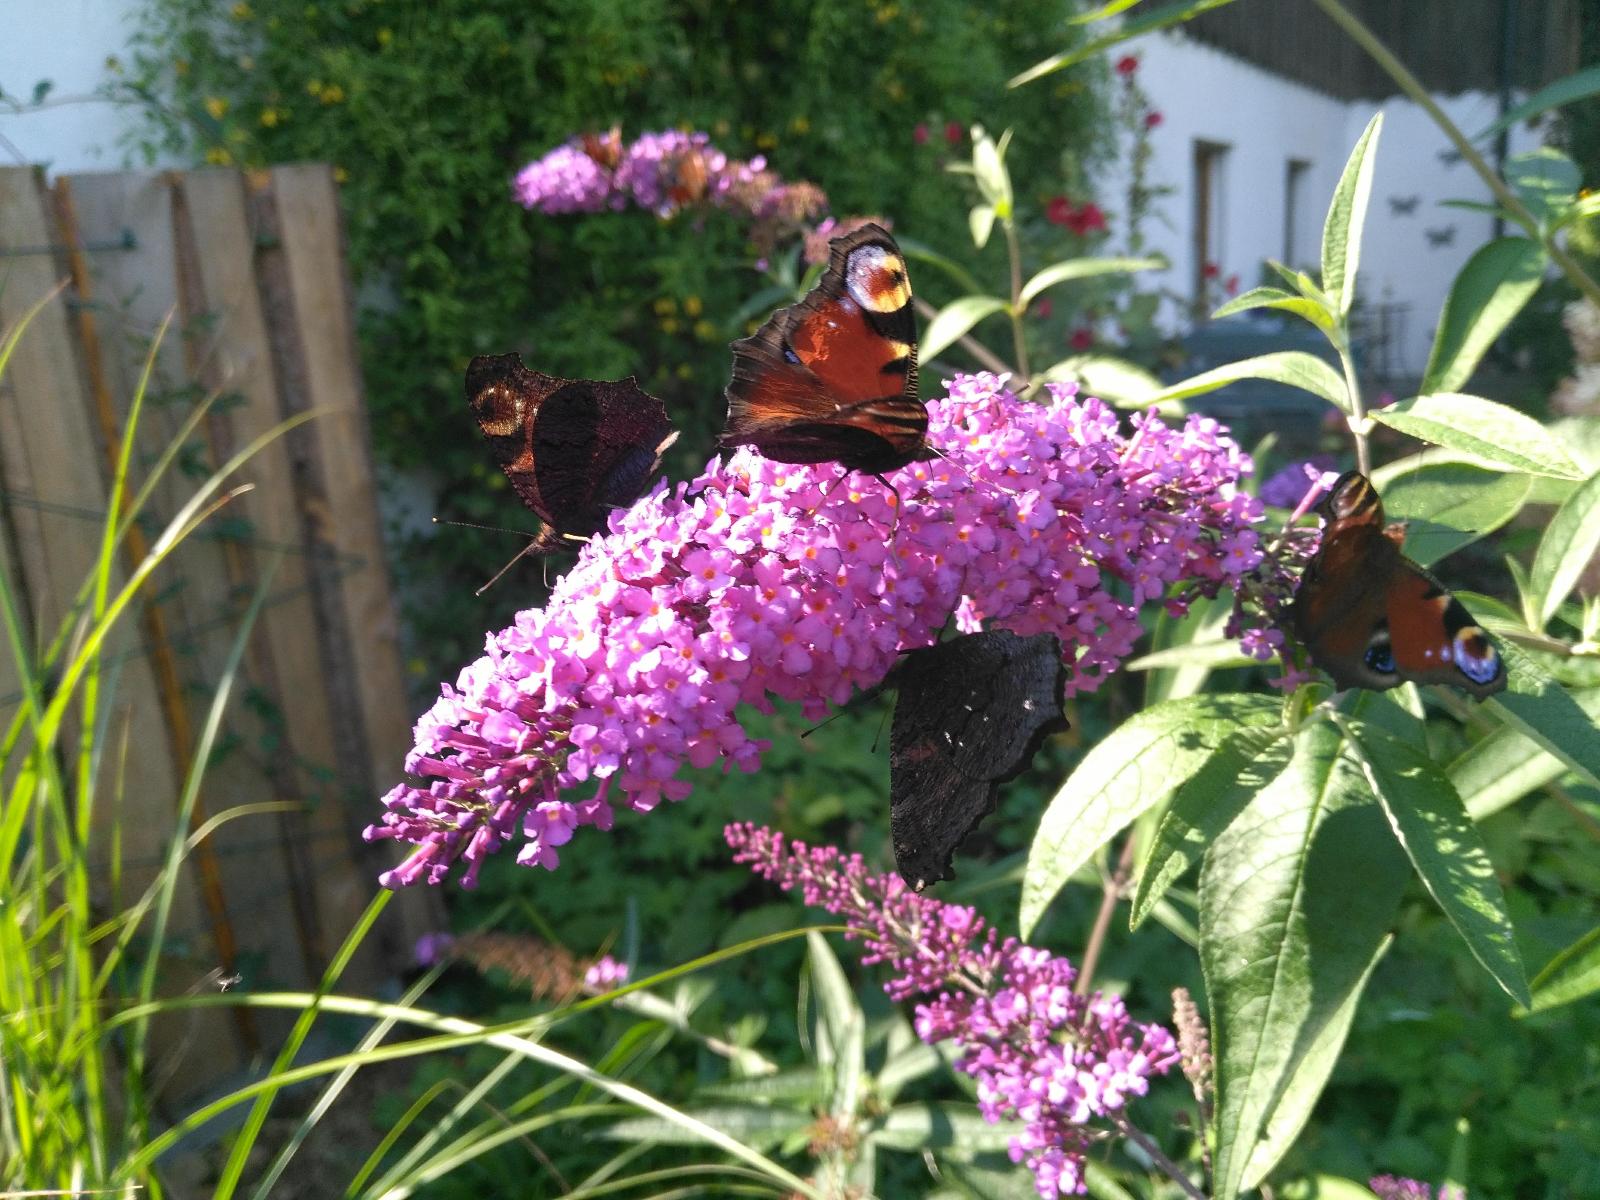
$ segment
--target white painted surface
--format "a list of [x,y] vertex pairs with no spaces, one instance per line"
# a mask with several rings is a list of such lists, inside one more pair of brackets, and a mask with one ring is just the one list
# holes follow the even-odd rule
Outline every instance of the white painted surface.
[[[123,134],[139,124],[138,112],[94,95],[109,78],[105,61],[113,55],[126,60],[128,38],[134,27],[134,15],[141,7],[139,0],[0,0],[0,86],[8,99],[0,102],[0,161],[10,164],[43,163],[55,172],[117,168],[127,156],[119,144]],[[17,113],[9,106],[12,99],[30,100],[37,82],[47,79],[54,84],[43,108]]]
[[[1295,265],[1317,270],[1323,216],[1348,154],[1378,106],[1369,101],[1344,102],[1177,34],[1162,32],[1131,41],[1126,50],[1140,57],[1139,82],[1164,120],[1153,132],[1150,184],[1173,186],[1145,230],[1150,245],[1173,261],[1165,285],[1187,297],[1193,290],[1194,147],[1197,140],[1228,145],[1212,243],[1222,279],[1237,274],[1242,289],[1260,283],[1263,260],[1283,258],[1288,164],[1292,158],[1307,162],[1295,239]],[[1384,301],[1407,305],[1403,339],[1397,346],[1398,368],[1417,375],[1423,371],[1438,314],[1451,280],[1473,251],[1491,236],[1490,217],[1440,206],[1445,199],[1488,200],[1488,191],[1466,163],[1446,164],[1438,155],[1448,147],[1443,134],[1414,102],[1397,98],[1382,105],[1385,117],[1363,250],[1358,294],[1369,303]],[[1497,113],[1494,97],[1476,93],[1441,100],[1442,107],[1469,135],[1488,124]],[[1106,203],[1115,211],[1124,207],[1126,156],[1101,180]],[[1512,154],[1538,146],[1539,136],[1520,127],[1512,136]],[[1425,231],[1455,228],[1452,244],[1433,247]],[[1392,211],[1389,197],[1420,199],[1409,216]],[[1162,316],[1169,327],[1181,324],[1187,315],[1169,303]]]

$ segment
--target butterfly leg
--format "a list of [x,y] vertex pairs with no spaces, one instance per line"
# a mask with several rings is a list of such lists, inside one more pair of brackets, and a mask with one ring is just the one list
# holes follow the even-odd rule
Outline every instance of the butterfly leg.
[[898,528],[901,510],[903,506],[903,498],[897,487],[883,474],[879,473],[872,477],[884,485],[894,497],[894,516],[890,532],[890,543],[893,544]]

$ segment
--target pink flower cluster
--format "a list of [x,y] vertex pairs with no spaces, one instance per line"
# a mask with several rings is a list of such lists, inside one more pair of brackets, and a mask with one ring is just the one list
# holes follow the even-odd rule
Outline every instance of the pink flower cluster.
[[884,989],[894,1000],[928,997],[914,1012],[917,1034],[929,1045],[952,1040],[961,1050],[955,1066],[978,1081],[978,1108],[988,1122],[1016,1119],[1025,1127],[1010,1143],[1012,1161],[1026,1162],[1043,1197],[1084,1192],[1084,1154],[1097,1133],[1092,1123],[1121,1113],[1130,1098],[1147,1094],[1151,1075],[1166,1074],[1181,1058],[1174,1035],[1160,1025],[1133,1023],[1120,997],[1072,992],[1077,972],[1068,961],[998,934],[971,908],[948,904],[914,893],[895,875],[871,875],[860,856],[786,840],[782,834],[750,824],[735,824],[724,830],[737,860],[786,890],[799,889],[806,903],[844,917],[851,937],[864,943],[863,963],[884,963],[893,974]]
[[551,215],[624,209],[632,205],[666,216],[688,206],[703,204],[728,209],[753,220],[779,219],[798,206],[811,215],[825,205],[825,197],[809,184],[784,185],[759,156],[748,161],[732,159],[711,144],[707,133],[670,130],[645,133],[617,151],[613,170],[586,151],[583,138],[573,138],[525,166],[515,177],[513,192],[522,206]]
[[[1389,1175],[1381,1175],[1370,1178],[1369,1187],[1381,1200],[1434,1200],[1434,1193],[1431,1186],[1422,1181]],[[1465,1200],[1465,1192],[1460,1188],[1450,1185],[1440,1185],[1437,1200]]]
[[682,766],[756,769],[763,747],[739,722],[741,704],[770,712],[773,698],[799,702],[810,720],[884,678],[903,650],[931,644],[951,617],[963,632],[994,624],[1024,635],[1051,632],[1062,641],[1072,693],[1091,691],[1129,654],[1141,634],[1140,609],[1156,601],[1181,614],[1193,596],[1240,585],[1264,560],[1256,529],[1263,509],[1237,486],[1250,461],[1211,419],[1195,416],[1173,429],[1152,414],[1134,417],[1129,437],[1106,405],[1054,386],[1041,404],[1023,402],[992,375],[958,376],[945,398],[929,403],[929,440],[941,456],[889,474],[897,493],[871,477],[843,475],[838,465],[788,466],[743,449],[687,485],[659,486],[586,545],[543,609],[522,611],[418,722],[406,769],[415,780],[393,788],[368,839],[398,839],[416,849],[382,880],[388,887],[441,879],[463,857],[469,887],[488,854],[520,837],[519,863],[552,867],[579,825],[611,829],[615,802],[642,813],[689,793]]

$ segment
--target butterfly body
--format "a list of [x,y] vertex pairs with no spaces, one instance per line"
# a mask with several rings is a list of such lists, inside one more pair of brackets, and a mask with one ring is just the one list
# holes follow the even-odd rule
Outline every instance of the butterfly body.
[[645,491],[660,466],[661,456],[676,438],[660,400],[640,390],[632,377],[619,381],[566,380],[527,369],[516,354],[474,357],[466,372],[466,394],[475,419],[490,446],[491,453],[526,506],[546,523],[529,552],[542,553],[558,550],[565,540],[588,537],[604,528],[611,509],[629,505]]
[[899,690],[890,735],[891,795],[891,834],[898,871],[915,890],[950,876],[953,852],[995,806],[999,787],[1025,770],[1047,735],[1067,727],[1062,712],[1065,674],[1059,641],[1050,633],[1024,637],[1002,629],[963,636],[908,653],[887,682]]
[[1481,699],[1506,687],[1505,668],[1492,642],[1467,611],[1431,573],[1402,554],[1403,528],[1385,525],[1381,500],[1369,480],[1354,470],[1338,478],[1320,508],[1327,522],[1320,547],[1301,579],[1290,615],[1291,628],[1316,665],[1329,673],[1337,686],[1385,690],[1406,681],[1451,684]]
[[836,461],[850,469],[879,474],[934,455],[926,442],[927,410],[917,396],[917,353],[915,320],[905,260],[893,238],[878,225],[869,224],[830,243],[830,263],[815,287],[800,302],[776,312],[755,334],[732,344],[734,363],[723,446],[749,445],[776,461],[799,464]]

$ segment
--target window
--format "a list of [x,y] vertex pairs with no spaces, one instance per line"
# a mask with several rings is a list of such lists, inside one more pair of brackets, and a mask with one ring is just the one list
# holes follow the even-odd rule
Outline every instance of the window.
[[1310,250],[1309,246],[1302,243],[1302,226],[1304,216],[1306,187],[1311,165],[1309,161],[1289,158],[1286,165],[1282,263],[1292,268],[1299,267],[1303,256]]
[[1229,146],[1198,139],[1194,143],[1194,209],[1193,214],[1194,304],[1197,318],[1208,315],[1207,285],[1220,267],[1224,253],[1223,241],[1225,192],[1225,167]]

